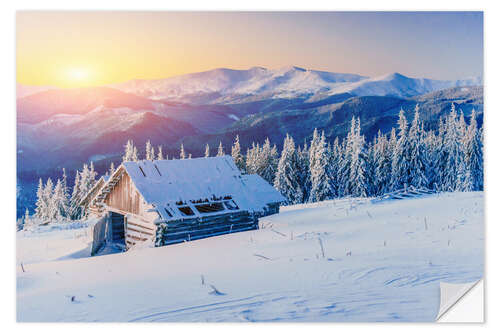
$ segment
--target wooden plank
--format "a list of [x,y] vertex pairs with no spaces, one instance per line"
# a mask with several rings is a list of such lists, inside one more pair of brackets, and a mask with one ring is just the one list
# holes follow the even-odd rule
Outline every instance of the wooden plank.
[[143,231],[145,230],[139,230],[131,228],[128,228],[127,230],[127,234],[143,235],[154,236],[155,234],[148,232]]

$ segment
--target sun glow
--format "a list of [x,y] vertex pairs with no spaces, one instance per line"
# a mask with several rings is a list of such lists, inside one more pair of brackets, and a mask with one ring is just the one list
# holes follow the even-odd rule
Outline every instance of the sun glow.
[[90,72],[88,69],[84,68],[75,67],[73,68],[69,68],[66,72],[66,79],[70,82],[74,84],[83,84],[89,81],[90,76]]

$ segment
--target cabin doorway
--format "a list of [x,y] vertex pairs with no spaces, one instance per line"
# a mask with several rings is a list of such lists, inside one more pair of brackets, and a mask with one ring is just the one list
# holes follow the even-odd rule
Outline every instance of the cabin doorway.
[[124,215],[118,213],[112,212],[111,213],[111,242],[115,245],[125,248],[125,219]]

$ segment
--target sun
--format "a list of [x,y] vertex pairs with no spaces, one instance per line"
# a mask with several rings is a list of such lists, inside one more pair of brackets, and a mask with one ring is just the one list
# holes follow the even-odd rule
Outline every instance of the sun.
[[89,72],[87,69],[83,68],[70,68],[67,73],[68,79],[71,81],[81,82],[86,81],[89,77]]

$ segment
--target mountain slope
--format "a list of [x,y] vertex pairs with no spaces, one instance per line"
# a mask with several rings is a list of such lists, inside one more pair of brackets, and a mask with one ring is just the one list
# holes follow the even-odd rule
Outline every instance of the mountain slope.
[[344,96],[338,100],[323,104],[321,100],[315,103],[306,103],[296,104],[277,111],[269,111],[252,114],[241,119],[219,133],[207,134],[183,139],[186,148],[192,151],[201,153],[201,147],[206,142],[215,147],[221,140],[225,147],[230,147],[236,135],[240,135],[240,142],[244,150],[254,142],[263,142],[267,136],[271,142],[281,147],[284,138],[287,133],[293,136],[296,143],[304,144],[304,140],[309,141],[315,128],[324,132],[328,140],[333,141],[335,137],[344,138],[349,130],[352,117],[360,117],[361,123],[361,133],[369,140],[376,135],[379,129],[382,133],[388,133],[393,127],[397,126],[397,121],[400,110],[404,110],[410,122],[413,118],[415,106],[419,105],[421,118],[427,128],[437,129],[438,121],[440,117],[447,114],[451,109],[451,103],[455,103],[458,110],[462,110],[467,120],[473,108],[477,111],[479,124],[482,124],[483,103],[482,94],[482,87],[463,87],[449,89],[407,99],[403,98],[376,96]]
[[54,115],[63,114],[68,115],[77,115],[87,113],[100,106],[111,108],[115,108],[126,107],[134,110],[149,109],[153,109],[153,105],[151,101],[145,98],[123,92],[115,89],[104,87],[98,87],[95,88],[57,89],[53,89],[35,93],[25,97],[17,99],[17,116],[18,122],[31,123],[36,123],[47,119]]

